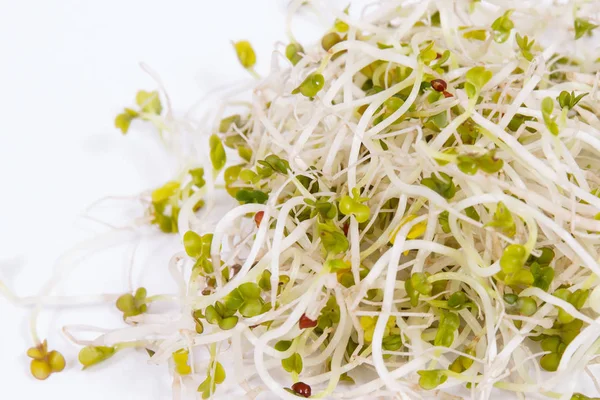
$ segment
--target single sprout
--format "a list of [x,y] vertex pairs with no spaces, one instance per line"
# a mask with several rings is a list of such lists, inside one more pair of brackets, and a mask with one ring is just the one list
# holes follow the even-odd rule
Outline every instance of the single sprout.
[[28,357],[32,358],[30,365],[30,372],[37,380],[45,380],[53,373],[57,373],[64,370],[66,362],[63,356],[60,352],[54,350],[49,352],[48,351],[47,341],[44,340],[44,342],[35,347],[29,348],[27,352]]
[[128,132],[131,122],[135,119],[140,118],[147,121],[152,121],[152,118],[160,115],[163,110],[159,95],[157,91],[148,92],[143,90],[139,90],[136,95],[136,103],[139,107],[139,110],[134,110],[130,108],[124,108],[124,112],[117,115],[113,124],[124,134]]
[[256,62],[256,55],[252,46],[249,41],[240,41],[233,43],[238,59],[240,63],[243,67],[247,69],[251,69],[255,66]]

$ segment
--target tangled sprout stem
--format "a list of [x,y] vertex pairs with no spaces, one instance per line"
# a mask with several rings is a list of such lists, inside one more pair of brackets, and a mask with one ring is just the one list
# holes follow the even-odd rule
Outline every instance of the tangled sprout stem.
[[[124,134],[136,118],[153,123],[166,141],[175,141],[181,149],[182,173],[147,196],[147,221],[164,232],[180,234],[185,252],[176,253],[168,267],[180,289],[175,295],[147,296],[144,288],[120,296],[115,303],[129,327],[104,333],[92,342],[77,341],[74,330],[65,333],[84,347],[78,358],[87,369],[128,348],[146,348],[153,363],[169,362],[176,392],[192,385],[204,399],[237,387],[249,393],[265,389],[283,398],[353,398],[394,394],[401,398],[438,397],[448,392],[485,400],[498,390],[561,399],[586,399],[575,390],[577,379],[600,351],[600,136],[599,49],[592,37],[600,18],[599,4],[575,3],[542,7],[527,1],[424,0],[382,2],[366,8],[358,17],[296,0],[290,8],[307,7],[336,16],[331,30],[314,47],[292,41],[276,48],[268,74],[262,78],[255,70],[256,54],[246,40],[232,44],[242,65],[255,79],[251,86],[250,103],[228,95],[217,111],[197,120],[164,112],[158,92],[138,92],[136,108],[126,108],[114,122]],[[210,232],[203,221],[222,196],[231,196],[240,204],[226,212]],[[176,315],[152,309],[155,301],[176,304]]]

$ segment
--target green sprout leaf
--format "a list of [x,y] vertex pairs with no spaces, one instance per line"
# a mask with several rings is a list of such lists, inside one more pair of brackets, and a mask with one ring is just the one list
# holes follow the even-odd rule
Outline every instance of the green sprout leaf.
[[222,142],[216,134],[212,134],[209,141],[210,149],[210,157],[213,168],[217,171],[221,170],[225,166],[226,160],[226,156],[224,148]]
[[554,102],[551,97],[545,97],[542,102],[542,113],[544,122],[549,131],[554,135],[558,135],[559,131],[558,126],[556,122],[556,118],[551,116],[554,109]]
[[455,333],[458,329],[460,322],[460,320],[457,314],[453,312],[442,312],[437,332],[434,341],[434,346],[439,346],[450,347],[454,341],[454,337]]
[[577,40],[587,34],[587,35],[591,35],[591,33],[594,29],[598,27],[598,25],[590,23],[589,21],[581,18],[576,18],[574,22],[575,38]]
[[440,58],[436,60],[436,62],[430,66],[432,69],[436,69],[440,67],[449,60],[451,53],[449,50],[445,50]]
[[308,76],[297,88],[292,91],[292,94],[300,93],[306,97],[313,98],[323,87],[325,82],[322,74],[318,73],[313,73]]
[[232,329],[237,325],[238,321],[238,317],[236,316],[231,316],[222,319],[218,321],[218,326],[223,330],[228,330]]
[[183,241],[184,247],[187,254],[191,257],[198,258],[202,253],[202,240],[201,236],[196,233],[192,231],[188,231],[184,234]]
[[472,99],[477,97],[483,87],[493,76],[492,72],[488,70],[481,66],[476,66],[467,71],[465,78],[466,78],[465,89],[467,93],[468,97]]
[[86,369],[107,359],[111,357],[115,354],[116,350],[114,347],[98,346],[87,346],[80,350],[78,357],[79,361],[83,365],[83,369]]
[[510,31],[514,28],[514,24],[510,17],[513,11],[514,10],[507,10],[503,15],[495,20],[492,25],[492,28],[494,36],[494,40],[499,43],[504,43],[510,36]]
[[411,275],[410,280],[412,288],[421,294],[426,295],[430,295],[433,287],[431,283],[428,282],[426,273],[418,272]]
[[496,228],[500,230],[509,237],[513,237],[516,232],[516,225],[512,216],[509,209],[501,202],[499,202],[494,213],[492,221],[491,221],[484,225],[486,227],[492,227]]
[[322,47],[325,51],[329,51],[333,46],[342,41],[342,39],[337,32],[330,32],[323,36],[321,42]]
[[291,347],[292,343],[292,341],[287,341],[283,340],[285,341],[279,341],[275,344],[274,348],[279,351],[282,352],[286,351]]
[[417,372],[420,377],[419,380],[419,386],[426,390],[431,390],[436,388],[447,380],[447,376],[443,370],[419,370]]
[[519,271],[524,265],[527,255],[527,251],[523,245],[515,244],[511,244],[505,248],[500,260],[500,264],[502,271],[506,274],[511,274]]
[[476,30],[471,30],[467,32],[463,33],[463,37],[467,39],[482,41],[485,41],[487,37],[487,31],[483,29],[478,29]]
[[268,194],[262,191],[258,190],[248,190],[242,189],[236,192],[235,198],[241,203],[246,204],[254,203],[259,204],[265,204],[269,198]]
[[189,173],[192,178],[192,181],[197,188],[202,188],[206,183],[205,179],[204,178],[204,168],[195,168],[197,169],[193,169],[189,170]]
[[324,308],[322,309],[317,321],[318,322],[317,327],[323,330],[336,324],[340,322],[340,310],[336,300],[334,296],[330,296]]
[[319,197],[316,202],[305,198],[305,203],[312,208],[310,215],[311,219],[317,216],[325,220],[330,220],[334,219],[337,215],[337,208],[334,203],[329,198],[325,197]]
[[234,48],[237,56],[240,63],[244,68],[249,69],[253,68],[256,63],[256,55],[252,46],[249,42],[244,40],[245,41],[240,41],[233,43]]
[[[334,29],[338,32],[342,33],[346,33],[349,29],[349,27],[347,23],[339,19],[336,19],[334,23]],[[347,16],[349,13],[349,7],[351,6],[347,6],[344,10],[344,12]]]
[[537,304],[535,300],[533,298],[529,297],[519,297],[516,303],[517,308],[518,308],[521,315],[528,316],[532,316],[537,310]]
[[175,181],[170,181],[161,187],[153,191],[151,196],[153,203],[160,203],[166,201],[177,193],[180,187],[180,183]]
[[247,318],[255,317],[259,315],[263,312],[263,308],[264,302],[261,298],[253,298],[249,299],[245,299],[242,305],[239,310],[241,315]]
[[126,134],[128,131],[131,123],[133,119],[139,118],[139,114],[137,111],[127,108],[125,108],[123,113],[117,115],[114,122],[115,126],[116,127],[121,130],[122,134]]
[[189,375],[192,371],[191,367],[188,365],[189,351],[185,349],[180,349],[172,354],[176,372],[180,375]]
[[585,96],[590,93],[583,93],[576,96],[573,91],[570,93],[566,91],[562,91],[557,98],[557,100],[562,109],[572,110]]
[[334,255],[342,253],[348,250],[349,246],[348,240],[341,230],[337,226],[331,222],[326,223],[318,223],[319,234],[321,239],[322,244],[327,253]]
[[447,199],[451,199],[455,195],[457,190],[452,178],[448,175],[442,172],[437,173],[439,174],[433,174],[428,178],[424,178],[421,180],[421,184],[429,188],[437,193],[443,197]]
[[437,53],[433,48],[433,47],[435,43],[431,41],[427,43],[427,44],[420,52],[418,58],[420,61],[427,65],[428,65],[437,58]]
[[116,306],[123,314],[123,318],[125,319],[129,317],[139,315],[147,311],[146,298],[147,293],[145,288],[141,287],[136,290],[135,294],[127,293],[122,295],[118,298],[116,302]]
[[459,310],[463,308],[468,300],[468,298],[464,292],[460,291],[461,292],[456,292],[451,295],[448,299],[448,307],[454,310]]
[[535,262],[530,265],[530,270],[532,274],[534,279],[533,286],[541,289],[547,292],[553,280],[555,272],[553,268],[548,266],[543,267],[537,262]]
[[304,51],[303,47],[298,43],[291,43],[286,46],[285,54],[287,59],[294,65],[296,65],[302,58],[302,54]]
[[226,373],[224,368],[221,363],[217,362],[216,362],[214,375],[215,377],[214,379],[216,384],[220,384],[224,382],[226,378]]
[[238,289],[243,297],[246,299],[256,299],[260,297],[261,291],[260,287],[256,284],[251,282],[247,282],[239,286]]
[[242,122],[241,116],[237,114],[235,114],[222,119],[220,122],[219,127],[219,132],[221,133],[225,133],[229,132],[232,128],[233,126],[237,126],[238,128],[241,124],[241,120]]
[[282,360],[281,363],[283,367],[287,372],[301,374],[303,367],[303,361],[301,355],[298,353],[293,353],[290,357]]
[[244,297],[239,290],[239,288],[235,288],[225,299],[225,305],[227,309],[232,310],[237,310],[243,305],[244,301]]
[[360,197],[359,190],[355,187],[352,192],[353,196],[351,197],[347,195],[342,197],[339,203],[339,208],[340,212],[344,215],[352,215],[356,218],[357,222],[361,223],[365,222],[369,219],[370,213],[370,209],[366,204],[362,204],[368,200],[367,198]]
[[528,41],[530,39],[526,36],[521,36],[518,32],[516,35],[516,41],[518,46],[521,51],[521,53],[526,60],[531,61],[533,60],[533,55],[531,51],[535,42],[535,40]]
[[143,113],[157,115],[161,114],[162,110],[162,105],[160,101],[159,95],[157,91],[148,92],[143,90],[139,90],[136,96],[136,103],[141,109]]
[[[286,175],[290,169],[290,166],[287,160],[284,160],[277,156],[273,154],[266,156],[265,160],[259,160],[258,163],[263,166],[268,168],[273,171]],[[266,175],[269,176],[270,174]]]
[[504,165],[504,161],[495,157],[495,150],[492,150],[487,153],[474,159],[479,169],[489,174],[495,173],[501,170]]

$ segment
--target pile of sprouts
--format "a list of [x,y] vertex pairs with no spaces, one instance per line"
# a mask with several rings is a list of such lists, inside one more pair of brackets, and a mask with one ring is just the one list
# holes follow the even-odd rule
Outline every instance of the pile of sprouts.
[[[174,255],[168,267],[178,286],[178,293],[148,295],[143,287],[112,302],[128,326],[101,335],[81,349],[78,359],[85,369],[106,362],[118,351],[147,350],[150,363],[168,363],[176,399],[187,390],[204,399],[242,392],[253,398],[264,392],[283,398],[488,398],[497,393],[522,398],[588,399],[577,386],[594,362],[600,352],[600,49],[595,31],[600,20],[598,1],[541,6],[535,1],[399,0],[375,3],[358,12],[324,9],[319,2],[293,1],[289,18],[300,8],[336,18],[318,44],[298,43],[289,30],[289,42],[277,44],[266,76],[255,71],[256,56],[250,42],[238,41],[232,47],[253,81],[229,91],[216,112],[199,119],[174,116],[165,93],[139,91],[134,108],[126,108],[114,122],[125,135],[135,119],[150,122],[179,153],[182,167],[175,179],[144,195],[148,225],[181,238],[182,251]],[[35,343],[29,351],[32,375],[42,380],[64,368],[64,358],[35,335],[35,319],[44,302],[40,296],[32,321]],[[223,214],[211,231],[204,222],[225,195],[239,204]],[[75,332],[65,329],[67,336],[79,343]]]

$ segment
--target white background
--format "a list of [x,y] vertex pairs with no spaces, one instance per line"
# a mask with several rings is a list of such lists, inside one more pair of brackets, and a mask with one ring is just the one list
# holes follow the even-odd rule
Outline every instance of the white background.
[[[141,60],[151,66],[161,77],[177,110],[184,111],[212,88],[250,77],[237,63],[230,41],[244,39],[252,41],[258,55],[258,70],[266,71],[274,41],[285,40],[285,1],[123,0],[84,1],[70,0],[0,0],[0,7],[0,210],[0,279],[21,295],[34,295],[51,274],[54,262],[60,254],[85,238],[93,237],[102,227],[85,221],[80,216],[91,203],[107,195],[132,196],[172,179],[172,172],[154,132],[136,124],[125,138],[113,126],[113,119],[123,106],[132,105],[137,89],[156,90],[157,84],[138,67]],[[68,360],[67,370],[41,383],[30,377],[25,353],[31,342],[27,327],[28,310],[15,308],[0,296],[0,398],[15,399],[170,399],[169,379],[166,368],[146,365],[146,353],[129,351],[106,364],[82,373],[76,360],[78,349],[66,341],[58,330],[65,324],[86,323],[109,328],[125,326],[112,305],[44,312],[39,324],[40,336],[48,338],[50,347],[59,349]],[[62,294],[117,293],[127,291],[125,275],[122,271],[132,253],[133,244],[126,243],[110,252],[102,252],[81,265],[63,286]],[[171,291],[166,265],[177,244],[170,238],[140,244],[134,266],[134,286],[145,285],[151,293]],[[134,216],[141,213],[135,202],[105,205],[106,212],[129,206]]]

